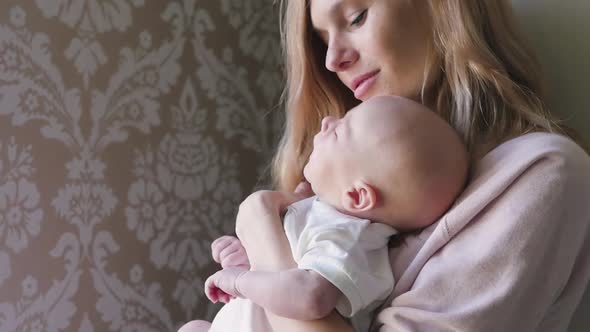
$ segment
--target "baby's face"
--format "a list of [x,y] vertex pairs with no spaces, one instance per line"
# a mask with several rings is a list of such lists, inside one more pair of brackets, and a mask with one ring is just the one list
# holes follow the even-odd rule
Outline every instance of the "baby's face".
[[367,101],[352,109],[342,118],[327,117],[322,120],[320,132],[315,135],[313,142],[314,148],[307,164],[304,169],[304,175],[311,185],[314,192],[327,202],[337,206],[343,192],[356,180],[375,171],[374,163],[379,163],[377,147],[383,148],[383,144],[378,144],[388,133],[392,119],[388,112],[392,112],[391,107],[381,107],[381,102]]
[[[382,96],[369,99],[350,111],[341,119],[329,117],[323,119],[320,132],[313,139],[314,148],[304,171],[304,175],[317,195],[325,202],[345,212],[352,212],[363,218],[382,221],[399,229],[416,229],[430,224],[448,208],[464,185],[467,172],[467,152],[460,139],[449,125],[444,120],[422,105],[407,99],[391,96]],[[354,205],[362,195],[370,199],[370,205]],[[374,202],[380,202],[378,207]]]

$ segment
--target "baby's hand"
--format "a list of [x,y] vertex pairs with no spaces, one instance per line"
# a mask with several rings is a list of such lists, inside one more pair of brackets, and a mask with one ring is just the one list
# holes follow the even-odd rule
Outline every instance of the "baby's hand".
[[205,293],[209,300],[216,304],[219,301],[226,303],[237,297],[242,297],[237,286],[237,279],[249,270],[235,267],[231,267],[219,271],[209,277],[205,283]]
[[245,269],[249,269],[250,267],[249,260],[246,252],[239,239],[232,236],[222,236],[214,241],[211,245],[212,254],[213,258],[216,262],[221,264],[222,268],[235,267],[239,267]]

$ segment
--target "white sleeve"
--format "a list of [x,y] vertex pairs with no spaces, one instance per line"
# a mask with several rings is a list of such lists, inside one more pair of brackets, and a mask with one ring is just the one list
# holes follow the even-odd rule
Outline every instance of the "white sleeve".
[[[294,253],[299,268],[313,270],[320,274],[338,288],[344,295],[335,308],[344,316],[351,316],[376,301],[385,299],[390,293],[393,288],[393,278],[388,257],[387,245],[382,245],[379,249],[367,250],[362,244],[362,232],[377,230],[367,227],[360,228],[358,224],[352,227],[327,227],[318,232],[305,230],[301,235],[297,249]],[[386,239],[382,239],[383,243],[386,244]]]

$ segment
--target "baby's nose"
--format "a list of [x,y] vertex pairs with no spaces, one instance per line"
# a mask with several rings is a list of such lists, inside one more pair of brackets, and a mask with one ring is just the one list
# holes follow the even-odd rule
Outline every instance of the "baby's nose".
[[330,116],[327,116],[323,118],[321,122],[321,132],[324,132],[329,129],[330,124],[334,121],[334,117]]

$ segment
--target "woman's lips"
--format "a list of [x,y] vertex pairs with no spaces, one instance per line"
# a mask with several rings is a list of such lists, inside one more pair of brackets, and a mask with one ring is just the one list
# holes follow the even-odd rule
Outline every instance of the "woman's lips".
[[355,98],[361,100],[362,96],[372,87],[376,80],[378,72],[380,71],[377,70],[368,74],[364,75],[355,81],[353,87]]

